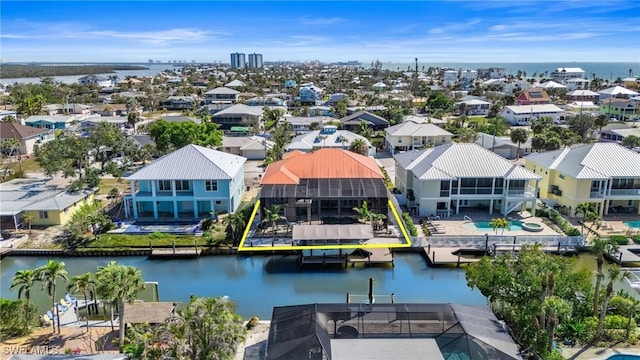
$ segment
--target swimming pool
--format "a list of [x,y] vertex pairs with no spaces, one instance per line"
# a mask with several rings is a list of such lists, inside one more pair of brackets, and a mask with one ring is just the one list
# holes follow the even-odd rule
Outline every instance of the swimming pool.
[[627,221],[623,222],[625,225],[631,228],[635,228],[640,229],[640,220],[637,220],[633,221]]
[[[463,223],[463,227],[470,230],[474,230],[485,233],[488,232],[493,232],[494,228],[490,225],[491,221],[475,221],[471,222]],[[518,231],[522,230],[521,222],[517,221],[509,221],[509,227],[504,229],[506,231]],[[497,228],[498,232],[502,232],[502,228]]]
[[606,360],[636,360],[640,359],[640,356],[638,355],[620,354],[616,354],[607,358]]

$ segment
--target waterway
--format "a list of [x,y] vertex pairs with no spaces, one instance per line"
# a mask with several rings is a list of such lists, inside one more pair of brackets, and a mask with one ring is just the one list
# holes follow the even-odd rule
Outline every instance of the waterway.
[[[159,297],[161,301],[187,302],[191,294],[199,296],[227,296],[238,304],[238,313],[245,317],[257,316],[263,319],[270,319],[273,306],[312,303],[345,303],[347,292],[364,295],[362,302],[366,298],[369,277],[375,279],[374,292],[382,300],[384,295],[395,293],[397,302],[452,302],[466,304],[486,304],[486,299],[479,291],[470,289],[466,284],[464,269],[448,268],[430,268],[420,254],[395,254],[395,267],[361,267],[342,269],[328,269],[324,268],[299,270],[296,256],[212,256],[191,260],[150,260],[145,257],[121,257],[117,258],[81,257],[55,258],[56,261],[64,261],[70,276],[88,272],[95,273],[97,267],[106,265],[112,259],[122,264],[134,266],[141,270],[145,281],[159,282]],[[47,257],[7,257],[0,262],[0,297],[17,299],[17,292],[8,290],[16,270],[35,268],[46,263]],[[42,312],[51,307],[50,302],[37,286],[32,291],[32,298]],[[58,298],[64,297],[64,284],[59,283]]]

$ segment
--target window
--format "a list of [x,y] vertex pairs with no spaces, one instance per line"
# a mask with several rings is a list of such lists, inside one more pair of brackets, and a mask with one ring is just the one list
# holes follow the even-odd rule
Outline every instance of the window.
[[171,181],[169,180],[160,180],[159,182],[158,180],[159,187],[159,191],[170,191],[172,190]]
[[39,218],[42,219],[48,219],[48,211],[39,211]]
[[217,180],[207,180],[206,179],[205,184],[206,191],[217,191],[218,189],[218,187]]
[[221,205],[222,202],[220,200],[216,200],[215,203],[217,205]]
[[187,180],[177,180],[175,181],[176,185],[176,191],[188,191],[190,190],[189,181]]

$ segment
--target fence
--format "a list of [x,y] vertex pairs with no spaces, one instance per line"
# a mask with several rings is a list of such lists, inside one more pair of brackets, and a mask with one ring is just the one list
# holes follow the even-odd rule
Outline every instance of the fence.
[[556,246],[559,244],[564,247],[580,247],[584,246],[584,236],[531,235],[510,236],[496,235],[466,236],[464,235],[456,236],[450,235],[446,236],[428,237],[411,237],[412,247],[452,247],[471,248],[486,249],[496,244],[534,245],[537,244],[542,244],[546,246]]

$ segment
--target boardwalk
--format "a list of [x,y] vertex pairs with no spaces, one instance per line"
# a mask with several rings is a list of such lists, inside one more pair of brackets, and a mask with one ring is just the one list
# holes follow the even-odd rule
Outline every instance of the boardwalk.
[[613,261],[620,265],[636,264],[640,264],[640,256],[637,254],[640,253],[640,245],[623,245],[619,246],[617,251],[607,254],[606,255]]
[[150,258],[196,258],[200,256],[201,250],[197,249],[153,249],[150,254]]

